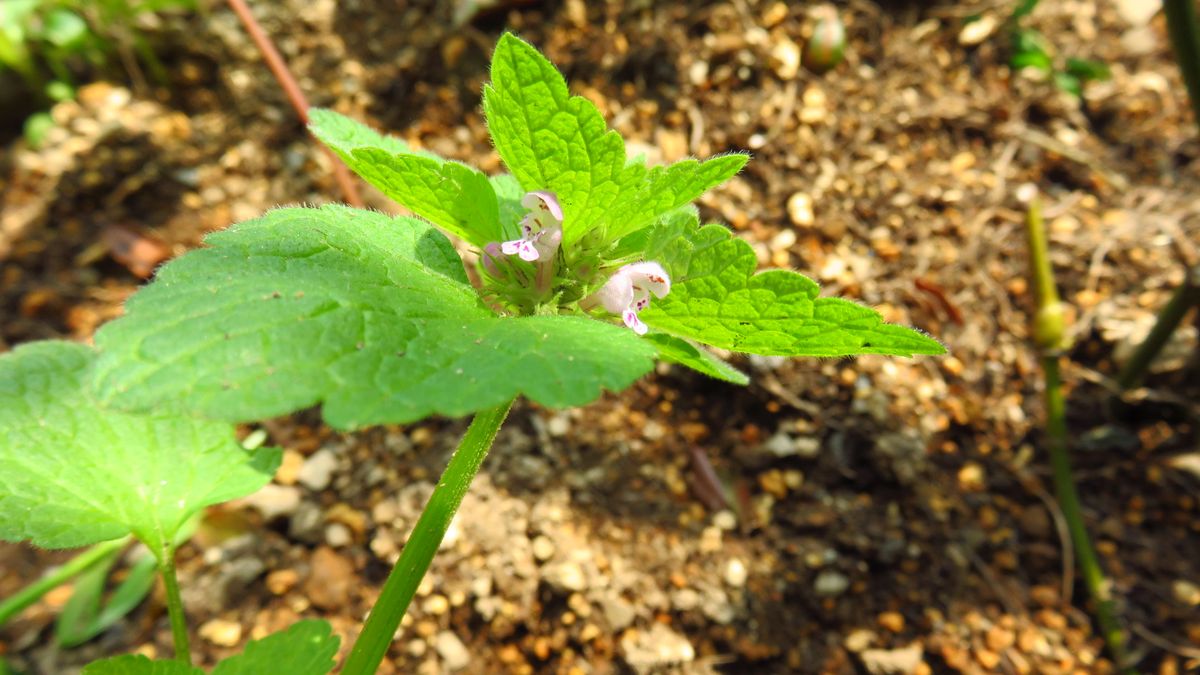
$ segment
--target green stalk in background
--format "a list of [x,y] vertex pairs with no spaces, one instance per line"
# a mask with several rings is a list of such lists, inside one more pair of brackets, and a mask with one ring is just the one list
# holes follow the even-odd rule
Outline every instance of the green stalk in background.
[[[1154,327],[1119,373],[1118,384],[1122,390],[1128,390],[1137,386],[1145,375],[1151,363],[1168,341],[1171,335],[1192,307],[1200,305],[1200,267],[1193,267],[1188,273],[1184,281],[1158,316]],[[1195,121],[1200,129],[1200,28],[1197,24],[1195,0],[1163,0],[1163,9],[1167,18],[1169,34],[1177,62],[1186,85]]]
[[1200,265],[1189,270],[1181,286],[1177,289],[1168,303],[1160,312],[1152,329],[1120,371],[1117,380],[1120,390],[1126,391],[1139,385],[1152,363],[1191,308],[1200,305]]
[[499,407],[483,410],[476,414],[438,482],[385,584],[343,668],[343,675],[373,675],[380,664],[394,638],[395,633],[451,522],[491,446],[512,404],[511,400]]
[[49,591],[67,582],[96,564],[114,551],[124,548],[131,539],[130,535],[118,539],[102,542],[87,548],[62,565],[51,570],[40,578],[0,603],[0,627],[26,608],[35,603]]
[[1057,498],[1067,523],[1081,576],[1094,605],[1096,620],[1112,657],[1122,673],[1137,673],[1127,666],[1128,656],[1125,647],[1124,632],[1116,618],[1109,583],[1102,570],[1085,525],[1068,454],[1065,406],[1060,367],[1061,352],[1067,346],[1065,306],[1059,299],[1048,254],[1048,246],[1041,210],[1040,198],[1035,196],[1029,203],[1027,230],[1032,269],[1038,300],[1038,310],[1034,327],[1034,338],[1041,352],[1040,359],[1045,375],[1045,394],[1048,446]]
[[1197,17],[1195,0],[1163,0],[1163,10],[1167,20],[1170,37],[1175,56],[1187,88],[1196,123],[1200,126],[1200,29],[1197,25]]
[[[1151,364],[1191,308],[1200,304],[1200,267],[1193,267],[1160,313],[1152,329],[1117,376],[1117,384],[1124,390],[1132,389],[1140,384]],[[1200,25],[1196,24],[1196,11],[1195,0],[1163,0],[1163,11],[1166,15],[1166,28],[1171,35],[1171,45],[1188,89],[1188,99],[1192,104],[1192,112],[1196,125],[1200,130]]]

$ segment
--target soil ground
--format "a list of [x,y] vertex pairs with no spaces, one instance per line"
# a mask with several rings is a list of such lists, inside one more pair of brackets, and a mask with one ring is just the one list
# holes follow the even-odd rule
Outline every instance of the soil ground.
[[[746,149],[755,156],[744,173],[700,201],[703,217],[727,223],[756,247],[763,265],[797,268],[821,282],[826,293],[854,298],[943,339],[951,355],[920,359],[788,360],[733,357],[755,380],[741,389],[667,366],[625,392],[571,412],[516,407],[380,672],[1112,673],[1052,497],[1042,429],[1041,377],[1028,329],[1033,303],[1017,187],[1033,182],[1045,199],[1057,284],[1074,310],[1074,345],[1064,357],[1076,474],[1087,519],[1142,672],[1178,673],[1200,665],[1200,485],[1198,481],[1196,325],[1185,326],[1134,403],[1113,407],[1106,383],[1196,258],[1200,219],[1200,146],[1162,20],[1128,16],[1136,2],[1044,0],[1030,19],[1065,57],[1099,58],[1112,68],[1112,80],[1088,84],[1080,100],[1006,67],[1006,2],[847,2],[837,6],[850,34],[846,62],[823,76],[796,65],[798,50],[812,30],[811,6],[778,2],[499,2],[455,28],[453,2],[286,0],[253,4],[312,100],[398,134],[415,145],[498,173],[478,103],[491,47],[506,28],[537,44],[638,152],[655,162]],[[198,245],[202,235],[280,204],[340,200],[328,160],[308,137],[230,11],[213,1],[198,15],[170,17],[152,32],[172,81],[144,92],[119,81],[91,85],[52,111],[58,125],[40,150],[11,139],[0,156],[0,349],[42,338],[87,339],[164,259]],[[344,435],[333,433],[310,411],[260,425],[287,454],[272,487],[213,512],[180,556],[197,660],[204,666],[301,617],[326,617],[348,647],[465,423],[441,419]],[[68,595],[55,591],[0,632],[0,654],[28,673],[70,673],[97,656],[130,651],[169,656],[170,632],[159,595],[95,641],[69,652],[50,645],[53,617]],[[64,555],[6,544],[0,547],[0,596],[11,593]],[[702,476],[707,462],[732,496],[715,497]],[[396,209],[363,186],[372,207]]]

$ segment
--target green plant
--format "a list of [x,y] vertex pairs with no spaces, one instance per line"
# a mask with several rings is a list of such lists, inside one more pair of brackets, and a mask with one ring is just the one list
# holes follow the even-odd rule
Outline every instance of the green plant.
[[[279,415],[320,403],[326,423],[342,429],[419,420],[430,415],[475,416],[422,514],[344,666],[345,674],[371,673],[378,666],[452,518],[517,396],[554,408],[587,404],[606,390],[620,391],[665,359],[727,382],[746,384],[748,377],[701,346],[780,356],[912,355],[945,353],[942,344],[918,331],[884,322],[876,311],[850,301],[819,296],[818,284],[791,270],[756,272],[756,257],[750,245],[719,224],[702,225],[690,202],[742,169],[747,156],[731,154],[652,168],[627,159],[624,143],[589,100],[570,95],[563,77],[545,57],[513,35],[504,35],[496,47],[483,104],[493,142],[512,175],[489,177],[470,167],[423,153],[331,111],[312,111],[311,130],[359,175],[424,220],[344,207],[282,208],[207,237],[207,246],[173,261],[127,303],[127,314],[96,333],[100,355],[91,370],[89,399],[114,408],[204,415],[215,433],[225,424]],[[167,537],[137,526],[147,505],[129,490],[104,502],[124,506],[132,522],[118,527],[91,517],[77,518],[79,536],[57,540],[37,531],[0,528],[0,537],[60,546],[131,530],[158,554],[173,606],[178,604]],[[202,483],[233,471],[245,474],[240,481],[223,475],[217,494],[185,502],[198,508],[252,489],[269,475],[269,455],[182,455]],[[20,483],[31,503],[83,477],[31,475]],[[479,253],[474,284],[444,231],[463,239]],[[172,611],[180,667],[187,667],[186,627]],[[11,424],[28,425],[39,416],[17,408]],[[13,454],[43,457],[52,450],[43,443]],[[20,348],[18,357],[64,345]],[[122,438],[137,447],[146,440],[131,432]],[[113,460],[106,456],[93,462],[111,472]],[[15,510],[0,498],[0,518]]]
[[1036,7],[1039,0],[1020,0],[1007,21],[1010,38],[1010,65],[1015,70],[1031,68],[1051,77],[1058,88],[1077,96],[1081,95],[1083,85],[1089,81],[1110,79],[1111,74],[1106,64],[1100,61],[1071,57],[1065,59],[1061,66],[1057,65],[1052,44],[1040,31],[1022,25],[1023,21]]

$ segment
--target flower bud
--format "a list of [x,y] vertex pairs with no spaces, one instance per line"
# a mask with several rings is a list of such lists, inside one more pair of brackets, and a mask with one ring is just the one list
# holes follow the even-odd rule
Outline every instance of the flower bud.
[[1070,347],[1067,335],[1068,315],[1069,306],[1062,302],[1054,302],[1040,308],[1036,315],[1034,323],[1034,339],[1039,347],[1046,350],[1061,350]]
[[504,261],[504,255],[499,242],[491,242],[485,246],[480,255],[480,260],[485,271],[492,277],[497,278],[501,277],[501,272],[497,265],[497,261]]

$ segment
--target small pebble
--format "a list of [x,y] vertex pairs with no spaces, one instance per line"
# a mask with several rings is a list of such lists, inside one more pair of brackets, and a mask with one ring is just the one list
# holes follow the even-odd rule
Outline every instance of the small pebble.
[[295,513],[301,504],[301,491],[294,487],[279,485],[273,483],[264,486],[258,491],[244,499],[245,503],[259,511],[263,516],[264,520],[269,521],[282,516],[289,516]]
[[320,491],[328,487],[332,479],[332,475],[337,466],[337,457],[330,449],[320,449],[306,460],[297,475],[298,482],[312,490]]
[[1200,606],[1200,586],[1193,582],[1184,579],[1180,579],[1173,582],[1172,587],[1173,594],[1176,600],[1187,606]]
[[800,46],[785,36],[773,45],[770,54],[770,61],[775,74],[782,80],[792,80],[798,75],[801,64],[802,56]]
[[877,620],[879,626],[892,633],[899,633],[903,631],[905,624],[904,616],[898,612],[892,611],[887,611],[878,615]]
[[550,586],[561,591],[576,592],[586,589],[587,581],[583,570],[577,563],[567,561],[546,568],[544,578]]
[[349,528],[340,523],[331,523],[325,527],[325,540],[328,545],[335,548],[341,548],[349,545],[353,540],[352,534]]
[[275,476],[275,481],[282,485],[293,485],[297,482],[299,474],[304,464],[304,457],[299,453],[290,449],[283,452],[280,465]]
[[813,204],[811,196],[805,193],[797,192],[792,195],[788,200],[787,205],[787,210],[790,219],[793,224],[800,227],[809,227],[814,223],[815,219],[813,211]]
[[843,641],[843,645],[850,653],[859,653],[869,648],[876,638],[876,634],[872,631],[867,629],[856,629],[849,634]]
[[817,595],[824,597],[832,597],[840,595],[848,589],[850,585],[850,581],[848,577],[834,570],[825,570],[818,575],[814,583],[814,590]]
[[433,594],[424,600],[422,604],[424,611],[432,615],[437,616],[443,615],[449,610],[450,604],[446,596],[439,594]]
[[242,628],[239,623],[222,619],[212,619],[201,625],[199,629],[199,635],[212,644],[223,647],[231,647],[236,645],[240,642],[242,635]]
[[310,574],[304,585],[304,591],[313,605],[326,610],[338,610],[345,606],[349,601],[358,581],[352,561],[330,548],[322,546],[315,550],[310,559]]
[[266,576],[266,585],[269,591],[275,595],[281,595],[285,594],[296,586],[299,581],[299,575],[294,569],[283,569],[273,571]]
[[737,525],[737,520],[736,515],[730,510],[724,509],[714,514],[712,518],[712,525],[722,531],[732,531]]
[[452,671],[461,669],[470,664],[471,659],[469,651],[457,635],[450,631],[442,631],[436,635],[433,641],[433,646],[442,660],[444,668]]
[[725,569],[724,578],[728,585],[735,588],[739,588],[745,585],[748,576],[748,572],[744,563],[739,558],[733,558],[727,564]]
[[958,38],[959,44],[963,46],[974,46],[980,44],[994,33],[998,25],[996,17],[990,14],[985,14],[978,19],[970,22],[965,25],[959,33]]
[[544,562],[553,557],[556,551],[556,547],[553,541],[544,535],[540,535],[532,541],[532,552],[535,558],[540,562]]

